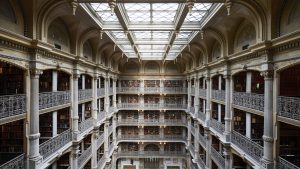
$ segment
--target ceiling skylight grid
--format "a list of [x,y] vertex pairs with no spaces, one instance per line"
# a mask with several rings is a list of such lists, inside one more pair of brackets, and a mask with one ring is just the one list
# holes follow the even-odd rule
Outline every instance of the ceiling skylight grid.
[[[132,58],[140,56],[141,59],[166,59],[171,60],[176,58],[201,28],[196,26],[200,25],[203,20],[211,11],[213,3],[195,3],[192,9],[191,13],[185,13],[183,9],[187,7],[185,3],[146,3],[118,3],[117,7],[116,14],[112,14],[108,3],[90,3],[90,6],[97,15],[101,23],[103,24],[105,31],[128,57]],[[183,22],[178,23],[181,19]]]

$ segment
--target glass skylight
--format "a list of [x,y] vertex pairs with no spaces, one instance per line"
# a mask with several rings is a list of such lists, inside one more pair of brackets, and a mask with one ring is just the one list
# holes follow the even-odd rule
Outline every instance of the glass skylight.
[[187,15],[187,17],[185,19],[186,22],[200,22],[203,18],[205,15],[206,14],[207,14],[210,9],[212,5],[212,3],[195,3],[191,13]]
[[116,15],[112,14],[111,10],[108,4],[109,3],[91,3],[91,6],[103,22],[118,22],[118,17],[117,19]]
[[149,22],[147,23],[164,22],[174,22],[178,9],[179,5],[178,3],[126,3],[124,5],[129,21],[129,22],[133,23],[144,22],[142,23]]
[[[166,54],[166,59],[171,60],[176,58],[191,40],[200,28],[198,26],[212,9],[212,3],[195,3],[193,8],[191,14],[181,13],[186,6],[185,1],[181,3],[165,3],[169,1],[165,1],[162,3],[144,3],[148,1],[144,1],[143,3],[117,3],[116,9],[115,11],[119,14],[112,14],[108,3],[89,3],[89,7],[95,15],[97,15],[101,24],[101,27],[110,38],[114,41],[127,57],[131,58],[135,58],[139,56],[143,59],[151,60],[152,59],[163,59]],[[182,21],[183,18],[185,23],[174,21]],[[178,31],[176,38],[174,33]],[[169,49],[168,53],[165,52]]]

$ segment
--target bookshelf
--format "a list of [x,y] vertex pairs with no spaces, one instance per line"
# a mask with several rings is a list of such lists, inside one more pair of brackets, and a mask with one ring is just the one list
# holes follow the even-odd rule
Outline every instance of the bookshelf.
[[49,139],[52,138],[53,135],[52,134],[53,130],[52,132],[52,113],[46,113],[41,115],[40,116],[40,133],[41,135],[40,140],[40,144]]
[[144,83],[144,87],[160,87],[160,80],[145,80]]
[[57,130],[58,134],[59,134],[70,128],[70,115],[69,108],[64,108],[66,109],[62,109],[58,111],[57,125],[58,129]]
[[140,80],[121,80],[121,87],[140,87]]
[[57,86],[58,84],[57,88],[58,86],[57,90],[60,91],[65,91],[70,90],[70,79],[69,75],[61,71],[58,71],[58,81]]
[[40,76],[39,81],[39,91],[40,93],[45,92],[51,92],[52,90],[52,70],[44,70],[42,75]]
[[183,81],[181,80],[165,80],[164,83],[164,87],[183,87]]
[[18,94],[22,94],[24,93],[23,89],[24,79],[24,75],[23,70],[19,69],[16,67],[6,63],[0,62],[0,87],[1,85],[0,91],[0,95],[7,95]]
[[246,125],[245,121],[246,117],[246,113],[241,111],[239,111],[236,109],[234,109],[234,115],[233,119],[234,123],[234,130],[238,132],[243,135],[247,134],[246,133]]
[[69,159],[70,157],[70,153],[67,153],[65,154],[57,160],[57,169],[68,169],[69,165],[70,167],[70,163]]
[[23,120],[19,120],[17,121],[1,125],[0,126],[0,131],[1,129],[0,136],[0,152],[3,153],[22,153],[24,144],[23,145],[24,139],[24,122]]
[[146,126],[144,129],[144,135],[159,135],[159,127],[157,126]]

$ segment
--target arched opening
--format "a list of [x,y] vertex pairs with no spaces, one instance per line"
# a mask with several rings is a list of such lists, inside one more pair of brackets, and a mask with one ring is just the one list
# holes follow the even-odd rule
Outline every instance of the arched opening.
[[48,28],[47,41],[48,43],[53,45],[55,49],[61,50],[66,52],[70,52],[71,47],[70,46],[70,38],[69,33],[67,27],[63,21],[59,18],[57,18],[50,24]]

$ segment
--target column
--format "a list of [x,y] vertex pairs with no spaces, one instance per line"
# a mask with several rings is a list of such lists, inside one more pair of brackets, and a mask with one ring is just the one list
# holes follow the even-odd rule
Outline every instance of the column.
[[263,65],[262,66],[263,72],[261,73],[264,78],[265,83],[264,88],[264,132],[263,139],[264,143],[263,152],[263,157],[261,161],[262,163],[261,168],[270,169],[274,167],[273,146],[274,141],[273,130],[274,130],[273,125],[273,65],[272,65],[268,63]]
[[188,82],[188,106],[187,108],[190,112],[191,104],[191,80],[189,77]]
[[117,97],[116,92],[117,94],[116,85],[117,80],[115,77],[113,80],[113,105],[114,109],[117,109]]
[[205,129],[204,132],[205,137],[206,141],[206,168],[209,169],[211,168],[211,143],[212,139],[208,129]]
[[195,113],[195,117],[198,117],[199,107],[199,78],[196,77],[195,82],[195,94],[194,101]]
[[109,159],[109,155],[108,153],[109,149],[108,149],[109,147],[108,142],[109,144],[109,139],[108,141],[109,137],[108,133],[109,121],[107,120],[105,120],[104,125],[104,155],[106,159]]
[[225,129],[224,133],[226,142],[230,142],[231,125],[231,77],[228,72],[224,77],[225,79],[225,97],[225,125]]
[[[52,135],[54,138],[57,134],[57,111],[53,112],[52,113]],[[58,72],[55,70],[53,70],[52,73],[52,92],[56,92],[57,91],[58,79]],[[54,168],[53,166],[52,168]]]
[[73,70],[75,71],[73,75],[73,86],[72,93],[73,97],[72,101],[72,126],[73,138],[73,142],[71,154],[71,168],[73,169],[77,169],[78,167],[79,148],[79,142],[78,137],[79,133],[78,126],[79,119],[78,112],[78,80],[80,76],[80,75],[78,72],[78,70]]
[[206,118],[204,127],[208,127],[210,126],[209,122],[210,124],[211,114],[211,80],[209,76],[207,76],[206,79],[207,88],[206,91],[206,111],[205,109],[206,113]]
[[117,116],[115,113],[113,116],[112,126],[113,128],[113,134],[112,132],[113,136],[113,145],[116,146],[117,144],[116,128],[117,124]]
[[109,78],[107,77],[106,76],[104,84],[105,90],[104,106],[104,110],[106,114],[107,117],[109,113]]
[[39,77],[42,72],[43,71],[34,68],[30,70],[30,117],[29,126],[30,124],[29,131],[29,156],[28,154],[29,162],[29,168],[35,169],[38,168],[39,163],[41,163],[42,158],[39,152],[39,140],[40,136],[39,127]]
[[195,152],[195,162],[198,160],[199,156],[199,133],[200,135],[199,130],[199,122],[197,121],[195,121],[195,134],[194,138]]
[[[222,88],[222,77],[220,74],[218,77],[218,90],[220,90],[221,92]],[[221,110],[222,112],[221,108],[221,104],[218,104],[218,120],[221,124],[222,119],[221,118],[221,112],[222,114]]]
[[[246,116],[246,137],[251,138],[251,113],[248,113],[247,111]],[[251,93],[252,76],[252,72],[247,72],[246,77],[246,91],[247,93]]]
[[187,146],[190,147],[191,143],[191,118],[189,115],[187,121],[188,119],[188,132],[187,135],[188,133],[187,138]]
[[97,148],[98,150],[97,140],[99,136],[99,126],[97,126],[97,91],[97,86],[98,76],[99,75],[95,74],[92,80],[93,80],[92,83],[93,96],[92,101],[92,113],[93,123],[94,128],[93,129],[91,138],[92,154],[91,161],[92,169],[97,169]]

